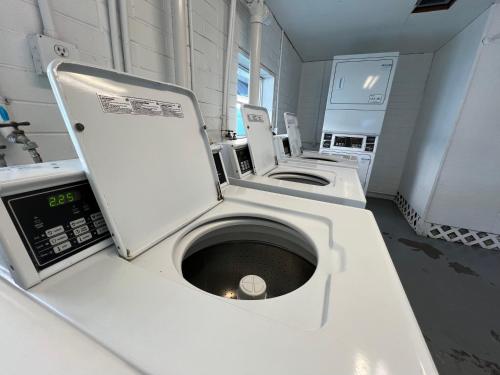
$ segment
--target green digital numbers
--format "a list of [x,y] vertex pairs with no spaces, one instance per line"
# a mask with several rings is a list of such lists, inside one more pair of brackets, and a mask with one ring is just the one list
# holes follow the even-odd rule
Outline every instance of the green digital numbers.
[[49,206],[50,207],[56,207],[57,205],[57,200],[55,196],[52,196],[48,198]]
[[80,194],[77,190],[76,192],[71,191],[69,192],[65,192],[55,195],[50,196],[46,199],[48,199],[48,204],[51,208],[60,206],[69,203],[74,202],[80,199]]

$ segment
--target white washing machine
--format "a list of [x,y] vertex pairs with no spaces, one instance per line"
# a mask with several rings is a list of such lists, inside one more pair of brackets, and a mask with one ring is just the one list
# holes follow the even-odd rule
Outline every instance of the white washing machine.
[[245,105],[242,109],[245,125],[247,129],[247,139],[241,139],[234,141],[227,141],[222,143],[224,160],[231,184],[283,194],[364,208],[367,203],[355,169],[351,168],[345,168],[323,167],[316,164],[298,163],[280,165],[274,148],[272,131],[266,109],[261,107]]
[[284,119],[287,131],[287,135],[278,135],[274,137],[276,151],[278,156],[283,163],[293,163],[297,161],[322,165],[332,165],[336,167],[358,168],[358,161],[355,155],[334,154],[332,153],[327,154],[314,151],[309,151],[303,150],[300,132],[296,115],[291,113],[285,112],[284,115]]
[[[369,211],[227,185],[221,189],[200,113],[193,94],[183,88],[68,61],[52,63],[48,75],[92,190],[80,172],[63,163],[46,174],[25,178],[22,171],[2,179],[0,212],[2,253],[6,267],[28,295],[140,372],[152,374],[232,374],[236,372],[286,374],[355,374],[360,368],[392,374],[438,374],[373,217]],[[93,225],[98,201],[115,245],[108,246],[109,236],[91,244],[93,236],[80,243],[78,229],[87,224],[92,234],[103,225]],[[62,242],[50,240],[63,233],[69,236]],[[146,128],[154,137],[140,137]],[[69,240],[71,247],[56,247]]]

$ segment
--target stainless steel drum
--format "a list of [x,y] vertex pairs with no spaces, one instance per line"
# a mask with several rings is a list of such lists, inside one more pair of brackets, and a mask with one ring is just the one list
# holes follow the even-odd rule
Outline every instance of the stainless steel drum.
[[271,298],[281,296],[296,290],[310,279],[316,268],[316,256],[314,251],[303,237],[297,232],[283,225],[263,220],[252,220],[246,224],[238,223],[237,225],[223,226],[196,241],[187,252],[182,263],[182,274],[185,279],[198,288],[215,295],[228,298],[237,298],[240,282],[250,275],[258,276],[265,283],[266,293],[264,298]]
[[294,182],[311,185],[320,186],[325,186],[329,185],[330,181],[322,177],[315,175],[306,173],[290,172],[275,172],[277,173],[268,174],[270,178],[287,181]]

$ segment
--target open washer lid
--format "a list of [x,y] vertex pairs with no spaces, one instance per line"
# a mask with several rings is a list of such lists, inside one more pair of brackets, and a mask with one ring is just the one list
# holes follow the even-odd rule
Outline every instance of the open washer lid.
[[151,247],[217,204],[222,198],[213,159],[196,98],[191,91],[174,85],[153,81],[123,73],[66,61],[51,62],[49,73],[49,78],[69,133],[114,239],[120,254],[127,258],[133,258]]
[[272,128],[269,119],[267,108],[249,105],[243,105],[242,110],[243,118],[246,129],[249,148],[254,166],[255,173],[258,175],[264,175],[277,166],[277,158],[274,147]]
[[292,113],[284,112],[284,118],[285,124],[287,131],[290,147],[292,157],[297,157],[302,155],[303,151],[300,130],[298,125],[298,121],[296,115]]

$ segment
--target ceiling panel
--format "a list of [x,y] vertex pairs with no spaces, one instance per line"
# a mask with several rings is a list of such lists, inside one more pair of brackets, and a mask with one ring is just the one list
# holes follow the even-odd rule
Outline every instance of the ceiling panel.
[[398,51],[402,53],[410,53],[433,52],[438,49],[487,9],[495,0],[458,0],[450,10],[427,13],[411,14],[416,0],[267,0],[266,2],[296,48],[305,61],[329,60],[335,55],[359,53]]

